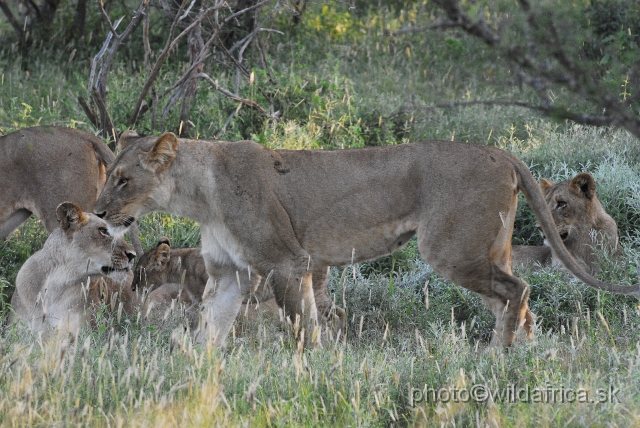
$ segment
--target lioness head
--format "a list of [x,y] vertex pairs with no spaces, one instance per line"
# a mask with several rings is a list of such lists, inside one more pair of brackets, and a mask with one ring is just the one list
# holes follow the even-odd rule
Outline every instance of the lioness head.
[[162,237],[156,246],[146,252],[140,259],[134,273],[134,278],[131,289],[135,290],[140,285],[149,287],[154,289],[167,282],[167,270],[170,260],[170,242],[168,238]]
[[83,264],[82,269],[88,274],[102,274],[116,280],[124,280],[132,267],[132,261],[136,255],[131,245],[121,238],[111,236],[105,221],[90,213],[83,212],[78,206],[70,202],[64,202],[57,207],[56,214],[59,223],[63,238],[67,240],[66,245],[63,246],[66,258]]
[[546,199],[558,231],[566,247],[578,258],[588,263],[593,261],[593,247],[598,243],[604,244],[608,250],[615,250],[617,246],[617,226],[612,217],[607,214],[596,195],[596,182],[589,173],[581,173],[570,179],[557,184],[545,179],[540,180],[540,186]]
[[178,140],[173,133],[166,133],[159,137],[139,138],[121,138],[120,144],[121,150],[107,172],[107,178],[106,183],[94,206],[94,212],[108,223],[115,233],[121,233],[133,223],[136,218],[158,208],[156,201],[162,200],[163,196],[161,185],[163,173],[170,165],[175,158],[178,145]]

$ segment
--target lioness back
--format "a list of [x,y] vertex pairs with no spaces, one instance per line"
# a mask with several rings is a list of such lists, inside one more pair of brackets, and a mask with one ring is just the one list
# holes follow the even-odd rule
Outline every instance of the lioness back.
[[75,129],[59,127],[33,127],[19,130],[4,136],[0,137],[0,241],[4,239],[33,213],[42,221],[48,232],[53,231],[58,225],[56,218],[56,207],[64,201],[72,200],[84,211],[91,212],[95,201],[105,182],[105,167],[116,158],[103,141],[91,134]]

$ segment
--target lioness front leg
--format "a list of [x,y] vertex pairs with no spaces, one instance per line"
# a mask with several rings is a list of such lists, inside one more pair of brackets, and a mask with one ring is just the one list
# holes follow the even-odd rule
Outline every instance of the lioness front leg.
[[219,346],[223,346],[239,311],[244,298],[249,295],[252,287],[252,281],[258,280],[259,276],[253,274],[250,280],[247,270],[237,270],[232,266],[211,265],[206,261],[209,278],[203,296],[203,310],[198,340],[213,340],[213,343]]

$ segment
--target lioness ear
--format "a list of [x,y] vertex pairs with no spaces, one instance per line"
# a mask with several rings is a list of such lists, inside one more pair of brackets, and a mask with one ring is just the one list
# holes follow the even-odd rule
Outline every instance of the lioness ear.
[[174,160],[178,146],[178,141],[176,136],[172,133],[168,132],[159,137],[157,141],[154,144],[150,151],[140,153],[140,160],[143,167],[151,171],[158,173],[164,171],[171,163]]
[[79,206],[71,202],[63,202],[57,207],[56,216],[61,227],[65,232],[71,229],[76,229],[80,226],[86,223],[88,219]]
[[170,241],[168,237],[164,237],[164,236],[160,238],[157,244],[157,246],[160,246],[161,244],[165,244],[170,247]]
[[542,178],[540,181],[540,187],[543,193],[544,194],[548,193],[547,192],[555,183],[549,180]]
[[570,180],[570,188],[579,193],[584,195],[586,198],[591,199],[595,196],[596,192],[596,186],[594,178],[590,174],[586,173],[580,173]]
[[123,149],[129,145],[134,141],[140,138],[139,134],[134,130],[125,130],[120,136],[118,140],[117,147],[119,151]]

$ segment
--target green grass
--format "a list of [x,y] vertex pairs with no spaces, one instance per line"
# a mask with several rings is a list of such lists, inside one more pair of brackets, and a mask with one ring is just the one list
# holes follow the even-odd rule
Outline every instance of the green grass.
[[[535,339],[518,341],[510,350],[485,348],[495,321],[478,296],[440,277],[421,261],[414,241],[392,256],[359,265],[332,269],[330,290],[335,302],[348,310],[346,334],[324,342],[322,349],[301,349],[285,328],[268,322],[254,323],[234,331],[225,350],[192,343],[179,318],[161,325],[140,325],[138,316],[120,319],[107,311],[101,312],[96,330],[82,332],[78,338],[40,339],[16,327],[0,323],[0,426],[213,426],[389,426],[393,425],[446,426],[632,426],[640,424],[640,312],[637,299],[594,291],[565,272],[550,268],[516,272],[531,285],[530,307],[537,316]],[[515,77],[479,42],[452,32],[434,32],[390,39],[382,33],[419,21],[432,11],[422,1],[400,12],[385,7],[358,14],[347,13],[337,5],[311,5],[300,29],[282,38],[272,35],[264,42],[278,87],[273,88],[275,108],[283,113],[281,122],[266,121],[244,107],[222,135],[220,129],[236,105],[203,84],[193,109],[194,135],[200,138],[252,139],[275,149],[335,149],[433,139],[455,140],[496,145],[519,156],[537,176],[559,181],[585,170],[595,176],[599,199],[618,224],[624,252],[620,260],[602,260],[602,279],[623,284],[637,283],[640,254],[640,145],[626,131],[589,128],[541,118],[527,109],[483,106],[435,110],[427,108],[437,103],[458,100],[507,98],[536,101],[530,90],[508,85]],[[0,132],[38,124],[72,126],[93,132],[76,100],[85,95],[91,52],[79,51],[71,60],[70,52],[43,44],[31,58],[29,74],[21,71],[15,43],[0,47]],[[19,266],[47,239],[40,222],[32,218],[0,246],[0,315],[5,316]],[[579,391],[594,399],[597,390],[619,389],[616,402],[569,403],[551,399],[446,400],[442,394],[472,390],[474,386],[494,391],[514,389]],[[144,79],[139,63],[122,56],[114,66],[109,89],[109,108],[118,127],[124,122]],[[161,236],[169,236],[174,247],[201,245],[198,225],[189,220],[156,213],[140,219],[140,236],[145,249],[155,245]],[[533,215],[522,198],[516,221],[515,243],[539,244]],[[177,129],[175,110],[154,131],[147,115],[137,128],[143,133]],[[264,103],[256,87],[242,81],[240,95]],[[167,64],[160,86],[169,84],[179,71],[175,61]],[[441,392],[440,400],[413,402],[425,390]],[[266,85],[267,72],[254,66],[255,85]],[[232,88],[234,76],[222,70],[215,78]],[[2,26],[0,37],[9,38],[10,28]],[[554,94],[570,101],[569,93]]]

